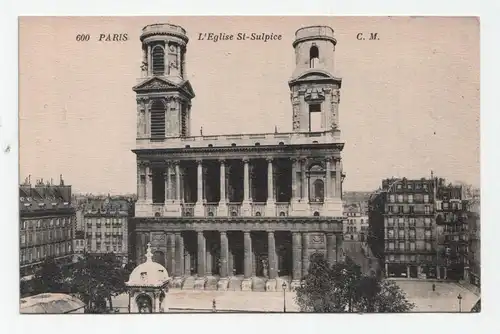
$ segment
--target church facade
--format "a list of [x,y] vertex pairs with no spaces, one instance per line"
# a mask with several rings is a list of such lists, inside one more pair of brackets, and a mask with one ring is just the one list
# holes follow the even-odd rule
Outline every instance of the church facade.
[[293,130],[288,133],[235,134],[194,136],[191,127],[191,102],[196,96],[187,78],[186,55],[188,39],[185,29],[169,24],[155,24],[144,27],[141,36],[143,54],[142,77],[135,87],[137,106],[137,139],[134,151],[137,159],[137,199],[133,221],[137,264],[143,262],[146,245],[151,243],[155,261],[165,266],[173,278],[172,286],[185,289],[273,291],[297,286],[307,272],[312,255],[322,254],[332,263],[341,259],[343,238],[342,183],[345,176],[342,170],[341,152],[344,145],[340,138],[339,111],[341,79],[332,75],[336,40],[332,29],[323,25],[298,29],[293,44],[296,60],[296,67],[289,82]]

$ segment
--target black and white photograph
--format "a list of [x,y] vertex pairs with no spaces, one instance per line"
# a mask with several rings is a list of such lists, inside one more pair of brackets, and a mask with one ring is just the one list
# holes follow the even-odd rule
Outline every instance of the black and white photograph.
[[20,16],[19,21],[19,314],[258,313],[481,313],[480,60],[479,17],[340,16]]

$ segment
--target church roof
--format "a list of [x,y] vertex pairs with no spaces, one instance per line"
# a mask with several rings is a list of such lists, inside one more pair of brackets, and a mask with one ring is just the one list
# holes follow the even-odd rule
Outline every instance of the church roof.
[[170,279],[167,271],[165,267],[158,263],[152,260],[153,255],[151,251],[151,245],[149,242],[146,255],[146,261],[135,268],[130,275],[127,283],[126,281],[126,286],[143,287],[161,287],[168,283]]

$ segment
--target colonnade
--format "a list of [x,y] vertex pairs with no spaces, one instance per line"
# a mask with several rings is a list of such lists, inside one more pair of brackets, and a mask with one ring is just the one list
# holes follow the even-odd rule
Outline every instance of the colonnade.
[[[290,202],[310,200],[312,196],[310,192],[312,180],[320,180],[324,185],[324,200],[340,197],[341,189],[341,163],[339,159],[327,158],[317,163],[320,168],[314,169],[315,164],[307,159],[294,158],[288,159],[291,163],[291,195]],[[183,202],[183,189],[185,173],[180,161],[167,161],[163,166],[158,168],[164,168],[165,200]],[[139,199],[148,202],[153,202],[153,169],[155,165],[144,163],[138,163],[138,189]],[[282,172],[275,166],[278,159],[269,157],[267,161],[267,204],[276,202],[276,175]],[[213,176],[204,173],[204,161],[214,161],[198,159],[196,163],[196,204],[201,205],[206,201],[204,192],[206,179]],[[248,203],[253,201],[250,182],[250,168],[254,159],[243,158],[243,203]],[[218,159],[220,171],[219,175],[220,179],[220,205],[229,202],[227,190],[230,182],[226,174],[227,161],[223,159]]]
[[[196,275],[200,277],[208,276],[217,271],[221,278],[233,276],[233,270],[236,266],[238,259],[233,256],[234,249],[230,248],[230,238],[242,237],[241,235],[229,234],[235,232],[217,231],[196,231],[196,249],[187,247],[190,243],[185,234],[194,232],[167,232],[167,246],[166,265],[171,276],[178,277]],[[323,245],[319,247],[311,246],[311,235],[317,238],[318,233],[300,232],[288,232],[291,236],[291,259],[287,259],[291,265],[290,271],[292,280],[299,280],[307,274],[311,256],[316,252],[322,253],[330,263],[335,263],[341,255],[342,239],[342,234],[333,232],[321,233],[325,237]],[[279,268],[277,248],[283,245],[276,242],[275,231],[239,231],[243,236],[243,249],[238,251],[243,254],[243,278],[250,278],[256,275],[256,266],[254,249],[257,239],[267,233],[267,255],[267,275],[270,280],[278,277],[279,271],[284,268]],[[213,254],[208,250],[207,233],[216,234],[220,246],[219,261],[215,262]],[[195,273],[191,272],[192,256],[196,256],[196,264]],[[145,242],[144,238],[141,243]],[[214,269],[218,266],[218,270]]]

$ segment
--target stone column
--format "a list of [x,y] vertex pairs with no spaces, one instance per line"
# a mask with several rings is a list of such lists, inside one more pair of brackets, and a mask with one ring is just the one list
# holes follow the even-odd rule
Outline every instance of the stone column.
[[173,271],[170,275],[175,277],[173,280],[172,285],[177,288],[182,288],[182,276],[184,273],[183,269],[184,241],[181,233],[176,231],[173,237],[175,244],[174,243],[175,251],[175,258],[173,261],[173,267],[174,265]]
[[341,198],[341,166],[340,161],[338,158],[335,162],[335,197]]
[[249,195],[249,161],[246,157],[244,160],[243,158],[244,166],[244,201],[248,202],[250,198]]
[[251,277],[252,273],[252,253],[253,255],[252,248],[252,242],[251,235],[249,231],[244,231],[244,279],[241,287],[243,291],[251,291],[252,287]]
[[269,278],[272,279],[276,279],[277,277],[277,259],[275,238],[274,231],[268,231],[268,262]]
[[339,262],[344,261],[343,256],[343,237],[342,233],[339,233],[335,235],[336,239],[336,261]]
[[297,170],[298,172],[297,164],[298,160],[295,158],[291,158],[292,166],[292,193],[291,202],[293,202],[302,196],[299,193],[298,195],[298,190],[300,190],[300,187],[298,187],[297,178]]
[[181,233],[179,232],[175,232],[175,276],[182,276],[184,271],[183,268],[183,264],[184,258],[183,260],[184,250],[184,240]]
[[220,202],[225,202],[226,200],[226,179],[225,177],[226,173],[225,166],[225,162],[224,160],[220,160]]
[[249,180],[249,161],[248,157],[243,159],[244,165],[244,197],[241,209],[242,213],[242,216],[251,216],[252,214],[252,208],[250,202],[251,204],[249,193],[250,193],[249,188],[250,187]]
[[184,275],[186,276],[190,276],[191,274],[191,255],[189,251],[185,251],[184,256]]
[[308,196],[308,188],[306,172],[306,160],[304,159],[302,160],[301,161],[301,185],[302,193],[301,195],[302,201],[306,201],[307,202],[309,201]]
[[220,258],[221,263],[220,274],[222,278],[227,277],[228,275],[228,256],[229,252],[228,241],[227,233],[225,231],[221,231],[220,234],[221,255],[221,260]]
[[327,254],[327,259],[330,264],[331,265],[335,264],[337,260],[336,253],[336,238],[334,233],[326,233]]
[[208,166],[203,166],[202,171],[203,175],[202,190],[202,199],[203,203],[206,203],[207,201],[207,188],[208,170]]
[[228,257],[228,274],[229,276],[233,276],[234,274],[234,256],[231,250],[229,250]]
[[292,286],[300,285],[302,267],[302,236],[300,232],[292,232],[292,257],[293,267],[292,282]]
[[411,272],[410,267],[411,266],[407,265],[407,279],[408,279],[412,278],[410,276]]
[[180,167],[180,163],[181,162],[177,161],[175,163],[175,167],[176,185],[176,200],[180,202],[181,200],[181,186]]
[[244,234],[244,277],[246,278],[250,278],[252,273],[252,243],[251,236],[249,231],[245,231]]
[[302,278],[303,278],[308,274],[309,266],[309,254],[308,250],[309,246],[309,236],[307,232],[302,233]]
[[225,160],[222,159],[218,162],[220,162],[220,197],[219,206],[217,211],[217,215],[220,216],[226,216],[228,215],[228,211],[226,197],[226,175]]
[[389,277],[388,264],[389,263],[385,263],[385,276],[386,278]]
[[208,276],[212,276],[213,272],[213,258],[212,253],[210,249],[209,248],[206,252],[206,275]]
[[325,159],[326,161],[326,168],[325,187],[325,200],[328,199],[332,198],[331,193],[331,158],[329,157]]
[[205,212],[204,213],[203,200],[203,173],[202,160],[197,160],[197,203],[196,201],[194,212],[195,216],[204,216]]
[[275,202],[273,186],[274,186],[273,177],[273,159],[271,158],[267,158],[268,165],[267,178],[268,195],[267,202]]
[[151,76],[152,74],[152,60],[151,45],[148,45],[148,50],[147,55],[148,59],[147,63],[148,67],[148,76]]
[[436,276],[438,280],[441,278],[440,275],[440,267],[438,266],[436,266]]
[[171,275],[175,272],[176,265],[175,267],[176,260],[175,257],[176,256],[175,251],[176,247],[175,246],[175,236],[172,232],[168,232],[167,235],[167,270],[170,276]]
[[219,290],[223,291],[227,290],[228,285],[229,281],[228,276],[228,262],[229,248],[228,239],[226,231],[220,231],[220,244],[221,248],[220,259],[220,274],[221,278],[219,280],[217,284]]
[[267,195],[266,211],[265,215],[268,216],[276,216],[276,196],[275,192],[276,188],[275,185],[273,160],[270,156],[267,160],[268,164],[267,179],[268,197]]
[[197,203],[202,203],[203,201],[203,171],[202,162],[203,161],[199,160],[197,162]]
[[206,241],[203,231],[198,231],[197,234],[198,255],[198,259],[197,257],[198,263],[198,276],[200,277],[204,277],[206,273],[205,274],[206,245]]
[[257,260],[255,252],[252,252],[252,277],[255,277],[256,275]]
[[171,170],[170,165],[167,164],[164,175],[165,189],[165,202],[166,204],[168,200],[172,198],[171,191],[171,182],[170,178]]
[[146,201],[152,203],[153,200],[152,195],[152,185],[153,187],[152,180],[152,170],[150,166],[146,166]]

